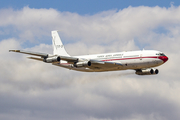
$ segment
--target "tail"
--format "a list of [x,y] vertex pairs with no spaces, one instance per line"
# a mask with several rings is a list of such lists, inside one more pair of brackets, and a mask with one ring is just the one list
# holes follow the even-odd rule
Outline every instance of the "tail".
[[62,42],[57,31],[51,31],[52,37],[53,50],[53,54],[56,55],[69,56],[70,56],[66,51]]

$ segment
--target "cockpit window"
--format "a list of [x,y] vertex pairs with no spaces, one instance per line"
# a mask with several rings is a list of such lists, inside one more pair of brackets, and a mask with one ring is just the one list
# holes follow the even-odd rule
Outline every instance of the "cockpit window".
[[163,53],[156,53],[156,55],[161,56],[165,56],[165,54]]
[[161,54],[157,53],[155,54],[159,56]]
[[165,56],[165,54],[164,53],[160,53],[160,56]]

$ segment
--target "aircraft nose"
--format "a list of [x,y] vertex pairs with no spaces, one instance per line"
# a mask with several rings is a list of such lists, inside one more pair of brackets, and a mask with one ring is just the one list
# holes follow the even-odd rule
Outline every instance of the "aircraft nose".
[[157,58],[161,59],[164,63],[168,60],[168,57],[166,56],[160,56]]

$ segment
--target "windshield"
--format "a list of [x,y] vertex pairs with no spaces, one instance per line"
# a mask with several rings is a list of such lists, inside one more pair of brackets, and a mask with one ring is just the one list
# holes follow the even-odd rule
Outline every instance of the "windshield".
[[163,53],[158,53],[155,55],[162,56],[167,56]]
[[164,53],[160,53],[160,56],[165,56],[165,54]]

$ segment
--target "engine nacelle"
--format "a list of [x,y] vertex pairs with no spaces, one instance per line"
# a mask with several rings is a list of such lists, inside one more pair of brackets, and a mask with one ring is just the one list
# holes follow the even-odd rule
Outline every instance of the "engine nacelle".
[[59,56],[54,56],[56,57],[50,57],[46,58],[45,57],[43,61],[47,63],[59,62],[61,60]]
[[160,73],[159,72],[159,70],[157,69],[151,68],[153,69],[146,69],[136,70],[135,74],[136,73],[138,75],[152,75]]
[[91,62],[89,61],[86,61],[82,62],[78,62],[74,64],[74,67],[84,67],[91,66]]

